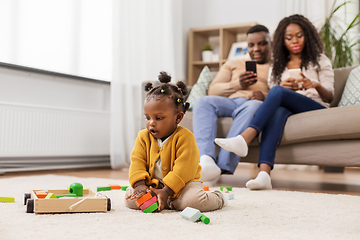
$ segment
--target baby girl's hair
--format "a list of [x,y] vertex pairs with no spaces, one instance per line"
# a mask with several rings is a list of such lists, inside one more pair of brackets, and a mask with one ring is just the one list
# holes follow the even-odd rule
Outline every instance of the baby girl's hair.
[[184,82],[180,81],[177,82],[176,85],[170,84],[171,78],[172,77],[165,72],[163,70],[158,77],[159,81],[161,82],[160,86],[154,87],[152,83],[150,83],[150,82],[145,85],[145,89],[148,93],[146,98],[146,102],[153,98],[157,100],[159,100],[163,98],[163,97],[167,97],[173,99],[173,102],[176,109],[183,112],[184,113],[188,110],[190,105],[189,103],[185,101],[185,98],[188,93],[187,88]]

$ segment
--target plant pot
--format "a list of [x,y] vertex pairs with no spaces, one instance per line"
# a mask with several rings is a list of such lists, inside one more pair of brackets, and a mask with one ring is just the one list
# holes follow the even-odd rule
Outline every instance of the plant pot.
[[207,51],[203,51],[202,54],[202,61],[205,62],[211,62],[212,60],[212,58],[213,52],[208,50]]

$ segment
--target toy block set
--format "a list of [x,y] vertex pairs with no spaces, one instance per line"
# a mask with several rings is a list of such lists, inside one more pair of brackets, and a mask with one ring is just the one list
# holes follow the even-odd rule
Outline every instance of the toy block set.
[[158,207],[159,207],[157,198],[154,193],[152,195],[151,193],[153,192],[149,192],[147,193],[141,197],[135,202],[138,207],[145,213],[151,213],[158,209]]
[[98,193],[94,193],[89,189],[83,189],[82,183],[72,183],[68,189],[60,190],[33,190],[29,193],[25,193],[24,198],[24,205],[27,205],[26,212],[29,213],[58,213],[81,212],[106,212],[111,210],[111,200],[107,197]]

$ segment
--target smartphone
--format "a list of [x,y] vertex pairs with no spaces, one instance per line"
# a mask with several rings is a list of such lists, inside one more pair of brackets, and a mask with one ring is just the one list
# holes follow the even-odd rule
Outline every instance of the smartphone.
[[[301,74],[301,69],[299,68],[297,69],[290,69],[288,70],[291,78],[294,78],[296,80],[303,78]],[[302,82],[298,82],[298,88],[300,89],[304,88],[302,86]]]
[[301,69],[299,68],[297,69],[290,69],[288,70],[291,78],[294,78],[295,80],[300,79],[302,78],[301,71]]
[[256,65],[256,61],[246,61],[246,71],[253,71],[251,72],[257,73]]
[[[250,60],[252,61],[246,61],[246,71],[252,71],[253,73],[257,73],[256,61]],[[252,83],[256,83],[257,81],[258,80],[254,80],[253,82],[252,80]]]

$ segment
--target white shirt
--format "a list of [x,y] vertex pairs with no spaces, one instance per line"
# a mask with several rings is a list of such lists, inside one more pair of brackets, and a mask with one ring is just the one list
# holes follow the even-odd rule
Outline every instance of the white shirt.
[[[162,183],[163,183],[162,181],[163,177],[161,167],[161,161],[160,157],[159,157],[155,164],[154,173],[154,177],[160,181]],[[170,137],[171,135],[163,141],[161,139],[157,139],[158,146],[162,148],[166,142]]]
[[[310,63],[306,71],[304,67],[301,71],[304,75],[312,81],[319,82],[322,86],[330,91],[334,94],[334,73],[330,59],[324,54],[320,54],[319,66],[314,66]],[[306,90],[299,90],[295,92],[306,96],[326,107],[330,107],[330,103],[327,103],[322,100],[319,94],[315,88],[311,88]],[[281,82],[291,77],[290,76],[288,68],[285,68],[281,76]],[[272,74],[271,76],[272,69],[272,65],[269,70],[268,81],[269,88],[271,88],[275,85],[272,79]]]

